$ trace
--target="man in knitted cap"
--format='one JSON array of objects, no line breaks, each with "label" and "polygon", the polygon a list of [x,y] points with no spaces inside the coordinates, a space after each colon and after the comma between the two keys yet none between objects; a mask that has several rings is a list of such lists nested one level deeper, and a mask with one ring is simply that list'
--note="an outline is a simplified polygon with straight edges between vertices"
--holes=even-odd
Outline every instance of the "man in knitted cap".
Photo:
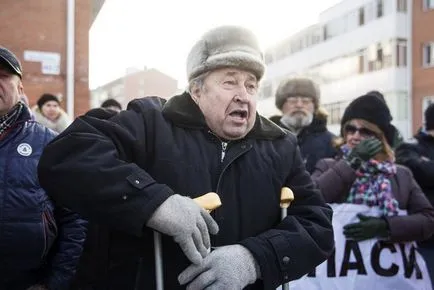
[{"label": "man in knitted cap", "polygon": [[336,155],[336,151],[333,145],[334,135],[327,130],[327,114],[323,109],[319,107],[320,93],[318,88],[314,82],[307,78],[288,78],[281,82],[275,94],[275,103],[277,108],[282,112],[283,116],[274,116],[269,118],[282,127],[289,130],[297,136],[299,147],[300,145],[301,154],[307,170],[311,173],[314,169],[316,164],[320,159],[332,157]]},{"label": "man in knitted cap", "polygon": [[[434,204],[434,102],[424,111],[425,119],[424,128],[415,135],[413,142],[404,143],[397,148],[396,153],[397,162],[406,166],[412,170],[414,177],[433,206]],[[428,267],[433,284],[434,282],[434,237],[433,237],[426,241],[418,243],[419,247],[419,250],[424,257]]]},{"label": "man in knitted cap", "polygon": [[[295,137],[256,113],[256,102],[259,83],[264,74],[264,59],[255,36],[247,29],[234,26],[222,26],[207,32],[193,47],[187,59],[188,91],[167,101],[157,97],[137,99],[130,102],[126,110],[106,120],[85,116],[80,117],[45,149],[39,165],[40,183],[59,201],[95,221],[109,227],[111,234],[110,248],[103,253],[107,263],[106,276],[101,279],[98,289],[155,289],[155,272],[153,256],[153,230],[162,233],[164,288],[169,289],[241,289],[249,285],[249,289],[274,289],[280,284],[301,277],[327,258],[334,246],[330,209],[325,203],[305,170]],[[198,206],[192,199],[212,191],[220,196],[223,205],[210,214]],[[280,193],[284,186],[294,189],[295,202],[287,209],[288,216],[281,222]],[[136,276],[139,256],[142,271]]]},{"label": "man in knitted cap", "polygon": [[57,135],[32,119],[29,107],[22,100],[24,93],[24,87],[21,79],[23,74],[21,64],[15,55],[5,47],[0,47],[0,180],[0,211],[1,215],[0,224],[0,289],[30,289],[34,290],[55,289],[68,289],[80,257],[85,237],[85,230],[84,221],[79,219],[77,215],[64,208],[59,207],[52,202],[39,184],[37,173],[37,164],[44,146]]}]

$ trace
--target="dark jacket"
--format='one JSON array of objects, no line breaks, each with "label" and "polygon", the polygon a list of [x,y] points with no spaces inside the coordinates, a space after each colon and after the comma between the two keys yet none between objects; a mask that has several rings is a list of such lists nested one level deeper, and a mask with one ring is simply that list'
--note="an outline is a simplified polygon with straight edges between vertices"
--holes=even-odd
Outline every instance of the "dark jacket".
[{"label": "dark jacket", "polygon": [[[316,164],[320,159],[327,158],[331,158],[335,156],[337,152],[333,143],[335,135],[327,130],[327,116],[320,111],[314,115],[312,123],[308,126],[302,129],[301,131],[297,136],[298,143],[307,172],[312,173]],[[281,127],[290,130],[285,125],[280,122],[281,116],[274,116],[269,119],[271,120]]]},{"label": "dark jacket", "polygon": [[[45,145],[57,135],[52,131],[31,120],[31,115],[29,109],[25,108],[19,119],[11,129],[3,134],[0,143],[0,287],[11,289],[23,287],[27,288],[31,284],[39,282],[47,284],[52,289],[62,289],[66,288],[73,275],[81,253],[85,237],[84,222],[74,214],[63,208],[55,207],[39,184],[37,176],[37,166],[39,158]],[[57,182],[49,178],[49,182]]]},{"label": "dark jacket", "polygon": [[[145,98],[132,101],[126,110],[107,120],[84,116],[79,118],[46,148],[40,162],[39,171],[40,182],[56,200],[111,228],[107,268],[108,277],[104,287],[100,285],[97,289],[133,289],[139,255],[143,262],[143,287],[150,289],[156,288],[154,278],[153,233],[145,224],[156,209],[174,192],[194,198],[211,191],[218,192],[223,205],[211,213],[220,226],[220,233],[212,238],[212,246],[219,246],[239,243],[250,249],[261,267],[262,279],[247,289],[274,289],[283,282],[298,278],[326,259],[334,248],[333,233],[331,223],[331,210],[324,202],[305,170],[293,135],[287,133],[264,118],[258,117],[254,128],[244,139],[230,142],[222,163],[222,142],[207,128],[203,115],[188,93],[171,98],[165,105],[160,98]],[[178,245],[169,237],[163,237],[163,252],[165,285],[166,289],[183,289],[178,286],[177,277],[189,264]],[[281,223],[279,203],[281,188],[286,185],[294,190],[295,200],[288,211],[288,217]],[[56,183],[48,182],[55,177]]]},{"label": "dark jacket", "polygon": [[[397,162],[406,166],[412,171],[414,177],[432,205],[434,205],[434,137],[420,131],[415,137],[414,143],[404,143],[399,146],[396,151],[396,156]],[[429,243],[422,243],[419,245],[427,245],[434,246],[434,236],[429,241]]]},{"label": "dark jacket", "polygon": [[[408,216],[394,216],[386,217],[390,230],[390,240],[394,242],[411,241],[417,241],[424,240],[431,236],[434,232],[434,210],[417,184],[409,170],[405,167],[397,165],[397,172],[395,176],[391,181],[393,194],[399,204],[399,208],[408,212]],[[318,162],[312,177],[319,187],[327,203],[344,203],[356,178],[355,172],[344,159],[323,159]]]}]

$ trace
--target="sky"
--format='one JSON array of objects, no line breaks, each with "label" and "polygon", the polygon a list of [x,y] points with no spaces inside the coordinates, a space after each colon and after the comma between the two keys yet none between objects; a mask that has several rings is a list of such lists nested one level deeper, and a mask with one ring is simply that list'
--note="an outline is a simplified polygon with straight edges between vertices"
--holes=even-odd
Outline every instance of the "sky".
[{"label": "sky", "polygon": [[90,49],[89,53],[90,71],[89,86],[93,89],[125,75],[127,68],[134,67],[139,69],[148,68],[155,68],[177,80],[180,88],[186,86],[186,59],[190,49],[203,33],[214,27],[222,25],[240,25],[250,29],[256,34],[263,49],[267,48],[299,31],[304,28],[317,22],[320,13],[330,7],[340,2],[340,0],[235,0],[132,0],[107,0],[91,28],[89,33]]}]

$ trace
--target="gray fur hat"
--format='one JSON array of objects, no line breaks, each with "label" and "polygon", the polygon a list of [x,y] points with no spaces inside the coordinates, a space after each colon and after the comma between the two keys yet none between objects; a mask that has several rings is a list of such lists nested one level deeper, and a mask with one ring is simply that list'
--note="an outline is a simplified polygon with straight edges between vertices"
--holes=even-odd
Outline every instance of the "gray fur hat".
[{"label": "gray fur hat", "polygon": [[263,77],[265,70],[265,65],[263,55],[258,42],[254,34],[245,28],[236,26],[222,26],[213,29],[204,34],[201,38],[192,48],[187,59],[187,76],[189,81],[206,72],[220,68],[229,67],[234,67],[252,72],[256,77],[258,81]]},{"label": "gray fur hat", "polygon": [[275,104],[278,109],[281,110],[283,105],[288,97],[293,97],[297,96],[310,97],[313,99],[315,110],[317,110],[319,106],[320,97],[320,93],[318,88],[316,84],[310,79],[306,78],[290,78],[282,81],[279,85],[276,91],[275,98]]}]

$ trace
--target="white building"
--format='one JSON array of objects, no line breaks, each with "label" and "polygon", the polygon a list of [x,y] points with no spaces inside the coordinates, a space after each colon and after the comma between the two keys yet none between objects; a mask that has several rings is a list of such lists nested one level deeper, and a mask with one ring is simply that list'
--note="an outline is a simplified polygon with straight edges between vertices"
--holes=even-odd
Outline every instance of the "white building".
[{"label": "white building", "polygon": [[329,129],[337,134],[340,127],[340,120],[345,108],[351,100],[371,90],[377,90],[383,93],[394,118],[393,122],[400,130],[404,137],[409,138],[411,101],[409,93],[411,69],[407,60],[411,58],[411,53],[407,47],[407,40],[410,44],[411,28],[411,17],[407,13],[407,0],[345,0],[321,13],[318,23],[294,35],[270,49],[266,53],[267,70],[262,87],[257,110],[266,117],[279,113],[274,104],[274,94],[280,81],[284,78],[297,75],[310,77],[319,84],[321,92],[321,103],[329,113]]}]

